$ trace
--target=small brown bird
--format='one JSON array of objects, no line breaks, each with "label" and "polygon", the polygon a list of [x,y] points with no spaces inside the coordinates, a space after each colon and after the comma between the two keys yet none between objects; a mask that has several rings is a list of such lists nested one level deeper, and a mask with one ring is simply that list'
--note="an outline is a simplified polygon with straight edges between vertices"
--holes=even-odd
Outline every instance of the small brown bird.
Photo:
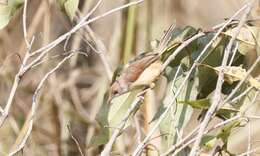
[{"label": "small brown bird", "polygon": [[110,98],[123,94],[138,86],[150,86],[150,85],[160,74],[160,70],[161,64],[160,57],[167,47],[167,45],[171,38],[174,27],[172,24],[161,40],[158,46],[154,51],[155,52],[144,53],[139,55],[132,61],[129,64],[122,72],[120,76],[116,79],[114,83],[112,84],[110,92]]}]

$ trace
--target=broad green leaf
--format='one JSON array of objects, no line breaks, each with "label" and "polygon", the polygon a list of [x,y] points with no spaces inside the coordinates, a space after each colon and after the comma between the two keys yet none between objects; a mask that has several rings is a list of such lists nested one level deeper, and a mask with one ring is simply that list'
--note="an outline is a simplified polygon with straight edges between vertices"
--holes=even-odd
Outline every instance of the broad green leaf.
[{"label": "broad green leaf", "polygon": [[108,142],[109,138],[108,115],[110,105],[107,102],[109,97],[109,93],[108,92],[104,95],[102,103],[103,101],[103,103],[101,108],[98,113],[96,117],[96,119],[98,122],[100,126],[100,128],[98,132],[99,133],[95,135],[91,138],[90,145],[97,145],[95,146],[106,144]]},{"label": "broad green leaf", "polygon": [[12,8],[13,10],[14,11],[20,7],[24,2],[23,0],[8,0],[8,6]]},{"label": "broad green leaf", "polygon": [[[165,61],[176,49],[179,45],[187,39],[189,38],[197,32],[198,31],[194,28],[189,26],[186,27],[182,29],[178,28],[175,29],[173,33],[171,42],[170,42],[168,47],[164,53],[162,55],[162,61]],[[187,49],[182,50],[170,64],[171,67],[174,67],[180,64],[181,60],[186,56],[190,54],[191,53],[189,52],[194,50],[194,48],[190,48],[196,46],[193,44],[192,44],[186,48]]]},{"label": "broad green leaf", "polygon": [[79,2],[79,0],[67,0],[64,5],[65,9],[65,10],[67,14],[71,20],[73,19],[78,8]]},{"label": "broad green leaf", "polygon": [[136,96],[140,90],[134,90],[132,91],[127,93],[119,96],[115,98],[111,101],[111,104],[108,117],[109,126],[114,127],[118,126],[118,125],[123,118],[126,113],[130,107],[136,97]]},{"label": "broad green leaf", "polygon": [[[181,104],[185,104],[189,105],[194,108],[197,109],[208,109],[211,105],[210,99],[206,98],[204,99],[195,100],[185,101],[180,101],[177,103]],[[218,116],[225,119],[228,119],[234,115],[234,114],[239,112],[239,110],[237,110],[229,105],[225,104],[227,105],[223,106],[218,110],[217,115]]]},{"label": "broad green leaf", "polygon": [[[185,76],[184,75],[180,75],[174,85],[172,81],[167,85],[169,86],[167,90],[166,96],[163,101],[162,106],[163,106],[160,110],[162,113],[162,110],[166,108],[167,106],[171,105],[171,109],[163,120],[160,125],[160,130],[162,135],[162,151],[166,151],[170,146],[176,143],[179,139],[178,140],[178,135],[181,134],[188,121],[189,121],[193,111],[192,107],[191,107],[187,105],[178,105],[174,102],[179,101],[181,101],[190,99],[194,100],[195,98],[196,100],[197,92],[198,79],[195,77],[186,83],[181,93],[177,98],[177,99],[173,99],[174,96],[179,87],[183,81]],[[174,71],[171,76],[169,76],[172,80],[175,74]],[[157,113],[157,116],[159,116],[159,113]]]},{"label": "broad green leaf", "polygon": [[177,103],[183,104],[187,104],[194,108],[199,109],[207,109],[209,108],[211,104],[210,103],[210,99],[205,98],[207,99],[202,99],[191,101],[180,101]]},{"label": "broad green leaf", "polygon": [[70,20],[74,20],[73,19],[75,16],[76,12],[78,8],[79,2],[79,0],[57,0],[60,8],[70,19]]},{"label": "broad green leaf", "polygon": [[98,134],[95,135],[91,138],[90,145],[97,146],[106,144],[109,140],[109,128],[107,127],[101,127],[101,128],[98,133]]},{"label": "broad green leaf", "polygon": [[64,11],[65,9],[64,5],[66,1],[67,0],[57,0],[59,5],[60,9]]},{"label": "broad green leaf", "polygon": [[22,6],[23,2],[23,0],[8,0],[8,4],[6,5],[0,4],[0,29],[2,29],[8,24],[11,19],[13,15],[17,10],[18,9]]},{"label": "broad green leaf", "polygon": [[232,130],[235,128],[240,126],[240,121],[235,121],[233,122],[232,122],[224,126],[220,131],[217,136],[217,138],[223,139],[221,140],[225,143],[226,143],[228,139],[228,138],[230,135]]},{"label": "broad green leaf", "polygon": [[215,144],[215,143],[217,140],[216,136],[210,135],[207,135],[203,136],[200,146],[204,146],[205,147],[209,150],[213,148]]},{"label": "broad green leaf", "polygon": [[0,5],[0,29],[3,29],[9,22],[11,18],[11,10],[9,6],[4,5]]},{"label": "broad green leaf", "polygon": [[108,93],[104,96],[103,104],[98,113],[96,119],[99,123],[100,125],[100,129],[98,134],[91,138],[91,145],[101,145],[106,144],[110,137],[113,132],[114,129],[118,127],[124,116],[128,110],[135,99],[137,94],[141,91],[137,89],[130,92],[121,95],[112,99],[111,103],[107,103],[108,101]]},{"label": "broad green leaf", "polygon": [[176,28],[173,33],[172,35],[172,39],[170,43],[171,47],[170,45],[168,49],[167,47],[167,50],[171,50],[174,46],[175,44],[179,44],[181,43],[196,33],[197,31],[196,29],[190,26],[186,26],[186,27],[182,29],[180,28]]},{"label": "broad green leaf", "polygon": [[[208,66],[203,66],[199,65],[198,68],[199,86],[199,98],[204,98],[208,96],[215,88],[217,77],[213,69],[206,67]],[[207,53],[203,56],[206,57],[202,63],[211,66],[218,66],[221,64],[222,56],[222,55],[224,48],[221,42],[221,40],[219,37],[217,43],[219,44],[215,43],[216,44],[214,45],[218,47],[212,47],[212,49],[206,52]],[[200,43],[204,46],[206,42],[201,40]]]}]

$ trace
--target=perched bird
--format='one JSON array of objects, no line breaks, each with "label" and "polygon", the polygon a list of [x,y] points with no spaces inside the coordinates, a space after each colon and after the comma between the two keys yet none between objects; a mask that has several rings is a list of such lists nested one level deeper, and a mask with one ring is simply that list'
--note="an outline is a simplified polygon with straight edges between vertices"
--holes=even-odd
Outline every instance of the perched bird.
[{"label": "perched bird", "polygon": [[160,70],[162,63],[160,59],[161,54],[166,50],[167,46],[167,45],[171,39],[173,30],[174,30],[174,25],[171,25],[170,27],[160,41],[160,42],[157,48],[152,52],[144,53],[137,56],[133,61],[129,62],[128,66],[123,70],[121,74],[115,81],[112,85],[110,91],[110,98],[123,94],[139,86],[150,86],[153,81],[160,75]]}]

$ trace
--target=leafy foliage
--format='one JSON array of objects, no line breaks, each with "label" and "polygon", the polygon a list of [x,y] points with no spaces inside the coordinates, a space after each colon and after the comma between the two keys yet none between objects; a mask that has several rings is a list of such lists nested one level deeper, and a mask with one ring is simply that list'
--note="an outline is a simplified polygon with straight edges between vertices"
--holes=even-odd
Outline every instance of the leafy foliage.
[{"label": "leafy foliage", "polygon": [[16,11],[22,6],[23,2],[23,0],[8,0],[8,1],[7,5],[1,4],[0,5],[0,29],[3,29],[9,22]]},{"label": "leafy foliage", "polygon": [[71,21],[72,19],[73,21],[73,19],[75,16],[76,12],[78,8],[79,2],[79,0],[58,0],[59,5],[62,10],[63,11],[67,14]]},{"label": "leafy foliage", "polygon": [[[201,110],[203,119],[203,114],[211,106],[212,94],[216,87],[217,79],[225,48],[230,38],[230,28],[221,36],[219,36],[198,62],[199,62],[196,70],[192,72],[188,82],[184,85],[184,89],[177,96],[176,94],[185,78],[187,72],[198,57],[203,49],[213,37],[214,33],[210,32],[194,41],[180,52],[172,62],[168,66],[162,74],[167,78],[167,87],[165,97],[159,102],[161,103],[157,112],[154,116],[152,122],[155,122],[163,114],[167,107],[171,107],[171,111],[168,112],[160,124],[161,141],[161,152],[165,152],[173,145],[177,143],[182,137],[183,132],[187,124],[191,120],[192,114],[194,109]],[[244,38],[243,34],[240,34],[238,39],[241,43],[238,49],[232,55],[233,59],[229,66],[224,69],[224,77],[226,82],[223,86],[222,95],[229,94],[237,84],[236,82],[246,78],[246,71],[243,67],[245,62],[245,56],[247,52],[243,46],[253,45],[254,41],[253,40],[249,41]],[[183,42],[191,37],[199,31],[192,27],[189,26],[182,29],[180,28],[176,28],[172,35],[172,39],[167,48],[162,54],[161,61],[164,62]],[[219,138],[224,144],[223,148],[227,153],[227,145],[228,139],[234,128],[241,126],[241,121],[235,121],[235,122],[228,124],[216,135],[207,135],[202,138],[201,146],[211,149]],[[118,101],[117,105],[113,105],[109,111],[112,117],[108,117],[109,122],[107,123],[111,126],[116,126],[120,121],[124,113],[130,106],[135,96],[140,90],[134,93],[131,92],[127,94],[125,98]],[[216,114],[216,116],[223,120],[227,120],[243,112],[240,107],[243,106],[245,101],[240,101],[239,107],[236,107],[228,103],[220,107]],[[246,82],[245,87],[241,87],[240,94],[249,86],[259,89],[259,80],[250,76],[249,77]],[[149,77],[154,71],[148,69],[144,74]],[[179,154],[185,154],[186,150]],[[178,74],[177,71],[178,67],[180,69]],[[127,98],[127,96],[131,96],[131,98]],[[114,120],[110,120],[115,116]]]}]

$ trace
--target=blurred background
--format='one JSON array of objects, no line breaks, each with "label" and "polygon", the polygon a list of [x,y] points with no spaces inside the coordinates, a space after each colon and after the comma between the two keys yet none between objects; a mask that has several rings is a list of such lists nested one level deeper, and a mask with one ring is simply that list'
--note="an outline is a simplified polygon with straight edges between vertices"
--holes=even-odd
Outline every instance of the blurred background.
[{"label": "blurred background", "polygon": [[[84,150],[85,155],[97,155],[101,149],[89,145],[91,138],[96,132],[98,128],[95,117],[102,103],[103,96],[110,84],[109,75],[104,64],[104,59],[108,62],[108,66],[114,71],[121,64],[127,63],[131,58],[137,54],[151,50],[151,41],[160,38],[164,31],[174,22],[179,27],[188,25],[206,30],[222,22],[229,17],[245,3],[245,0],[220,0],[216,1],[202,0],[147,0],[136,6],[114,13],[91,24],[90,27],[104,47],[104,54],[100,54],[92,50],[86,41],[91,39],[85,35],[83,30],[70,37],[66,44],[63,42],[49,53],[48,59],[38,66],[26,73],[21,82],[18,89],[11,109],[11,113],[3,127],[0,128],[0,147],[1,155],[8,151],[14,143],[18,133],[25,120],[32,103],[32,96],[38,83],[42,78],[62,57],[56,55],[64,53],[64,48],[68,50],[73,49],[80,49],[88,52],[88,58],[80,55],[75,56],[59,70],[53,75],[48,80],[43,89],[41,96],[32,134],[22,153],[17,155],[36,156],[44,156],[48,155],[53,156],[75,156],[80,155],[77,148],[68,131],[67,126],[69,124],[71,128],[71,132],[77,139]],[[76,23],[76,19],[72,23],[67,16],[60,11],[58,4],[55,0],[28,0],[28,32],[29,38],[35,35],[35,41],[33,45],[33,50],[37,49],[49,43],[72,28]],[[9,95],[16,72],[18,72],[21,61],[16,53],[23,57],[26,51],[26,45],[24,41],[22,29],[22,7],[15,14],[8,26],[0,31],[0,104],[3,108]],[[234,136],[229,146],[237,152],[242,152],[246,150],[247,133],[238,131],[234,133]],[[90,18],[105,12],[111,9],[129,2],[125,0],[105,0],[98,9]],[[95,4],[98,0],[80,0],[79,9],[76,16],[79,18],[86,14]],[[126,137],[122,146],[118,145],[121,152],[125,153],[132,150],[132,140]],[[255,140],[260,140],[260,127],[259,122],[251,125],[252,134]],[[156,104],[147,108],[148,116],[152,117],[157,108]],[[251,15],[252,18],[258,18],[260,14],[257,4]],[[249,57],[249,62],[255,59],[256,54]],[[253,111],[260,111],[259,106]]]}]

